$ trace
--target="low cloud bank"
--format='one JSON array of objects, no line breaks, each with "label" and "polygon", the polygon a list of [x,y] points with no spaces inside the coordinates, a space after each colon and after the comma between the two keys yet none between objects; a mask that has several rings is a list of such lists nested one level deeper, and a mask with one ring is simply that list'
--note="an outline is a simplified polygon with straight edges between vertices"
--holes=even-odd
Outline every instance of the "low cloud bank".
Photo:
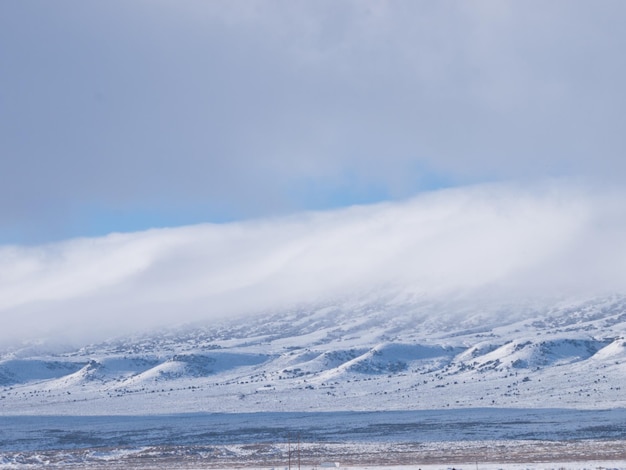
[{"label": "low cloud bank", "polygon": [[119,234],[34,247],[0,246],[0,313],[3,325],[0,342],[59,336],[91,340],[135,330],[188,321],[207,321],[227,315],[252,313],[357,293],[397,289],[432,299],[482,292],[504,300],[545,296],[590,295],[626,291],[626,210],[622,191],[598,191],[566,184],[532,186],[488,185],[427,193],[405,202],[352,207],[340,210],[220,225],[202,225]]}]

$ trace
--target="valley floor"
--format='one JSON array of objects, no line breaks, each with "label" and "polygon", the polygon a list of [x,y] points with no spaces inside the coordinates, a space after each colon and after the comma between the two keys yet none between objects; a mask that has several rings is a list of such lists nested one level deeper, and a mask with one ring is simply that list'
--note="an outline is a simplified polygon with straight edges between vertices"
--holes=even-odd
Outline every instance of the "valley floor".
[{"label": "valley floor", "polygon": [[305,469],[319,468],[323,462],[339,462],[342,468],[360,469],[369,468],[443,469],[454,468],[569,469],[626,468],[626,410],[506,409],[474,409],[389,412],[263,413],[126,416],[0,416],[0,469],[45,468],[133,469],[142,470],[159,468],[184,469],[283,468],[287,467]]},{"label": "valley floor", "polygon": [[237,468],[248,469],[305,469],[328,468],[329,464],[335,462],[342,468],[353,470],[376,470],[391,469],[395,470],[476,469],[490,470],[501,469],[626,469],[626,441],[584,441],[562,442],[535,441],[531,442],[509,441],[484,441],[480,442],[445,442],[421,444],[391,444],[369,443],[319,444],[301,443],[299,460],[297,444],[291,447],[291,463],[288,447],[267,444],[208,447],[188,446],[129,448],[85,449],[68,451],[16,452],[0,454],[0,468],[29,468],[116,469],[130,469],[143,470],[159,468],[197,470],[205,469],[222,470]]}]

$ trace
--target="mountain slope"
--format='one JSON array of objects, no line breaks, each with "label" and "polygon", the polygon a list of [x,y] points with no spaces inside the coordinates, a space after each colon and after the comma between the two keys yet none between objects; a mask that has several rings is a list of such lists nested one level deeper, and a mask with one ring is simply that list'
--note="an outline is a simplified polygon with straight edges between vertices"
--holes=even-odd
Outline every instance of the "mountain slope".
[{"label": "mountain slope", "polygon": [[202,326],[188,326],[138,337],[122,338],[61,353],[6,352],[0,359],[0,405],[5,413],[43,413],[82,414],[195,412],[424,409],[455,407],[550,407],[603,408],[626,407],[622,386],[626,385],[626,298],[614,296],[542,305],[475,305],[454,301],[444,304],[404,298],[346,300]]}]

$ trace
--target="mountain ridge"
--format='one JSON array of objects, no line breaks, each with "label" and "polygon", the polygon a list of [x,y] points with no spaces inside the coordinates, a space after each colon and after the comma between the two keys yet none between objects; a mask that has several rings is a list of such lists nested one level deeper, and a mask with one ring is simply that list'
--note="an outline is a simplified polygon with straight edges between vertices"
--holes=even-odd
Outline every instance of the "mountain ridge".
[{"label": "mountain ridge", "polygon": [[617,295],[549,303],[539,308],[527,305],[497,304],[429,303],[423,299],[347,301],[305,306],[242,319],[222,320],[211,325],[188,325],[153,333],[119,338],[62,352],[16,350],[0,355],[0,406],[7,414],[105,414],[142,413],[381,410],[492,407],[542,407],[591,409],[626,407],[620,388],[626,385],[626,296]]}]

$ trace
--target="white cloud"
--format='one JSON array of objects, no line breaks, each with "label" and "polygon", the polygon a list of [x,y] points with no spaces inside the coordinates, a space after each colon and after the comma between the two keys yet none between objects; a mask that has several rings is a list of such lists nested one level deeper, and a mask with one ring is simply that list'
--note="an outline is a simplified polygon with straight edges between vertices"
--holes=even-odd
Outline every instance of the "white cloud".
[{"label": "white cloud", "polygon": [[185,321],[207,321],[220,316],[255,312],[372,290],[395,288],[437,299],[460,293],[488,292],[502,299],[604,292],[626,289],[626,256],[623,246],[626,235],[623,192],[595,191],[565,184],[549,184],[527,188],[512,185],[480,186],[429,193],[407,201],[224,225],[202,225],[70,241],[35,247],[0,247],[0,314],[3,320],[1,340],[56,334],[93,337]]}]

